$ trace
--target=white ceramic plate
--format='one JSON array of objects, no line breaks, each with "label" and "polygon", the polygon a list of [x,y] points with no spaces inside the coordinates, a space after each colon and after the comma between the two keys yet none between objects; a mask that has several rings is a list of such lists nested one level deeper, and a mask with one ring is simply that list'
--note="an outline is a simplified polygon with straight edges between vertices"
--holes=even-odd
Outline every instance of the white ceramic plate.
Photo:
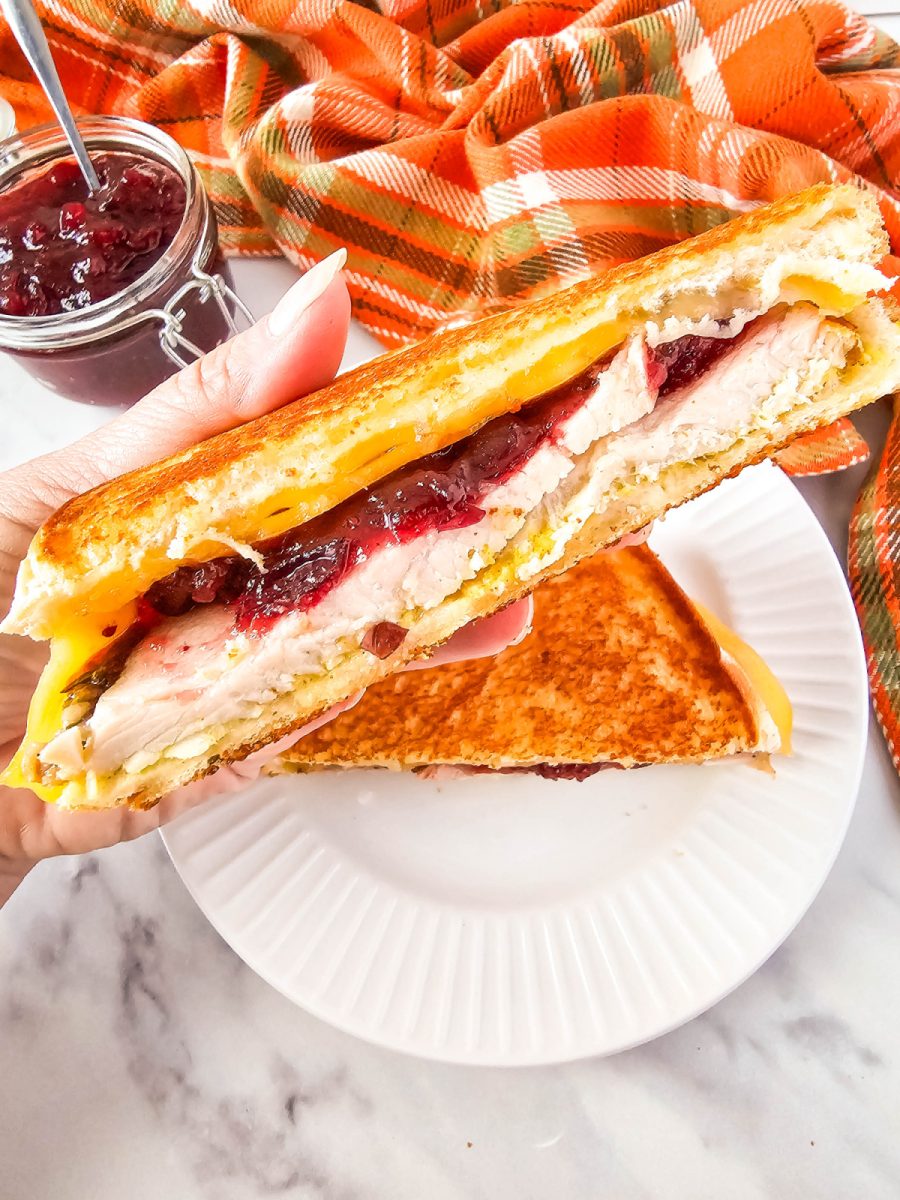
[{"label": "white ceramic plate", "polygon": [[537,1064],[610,1053],[660,1035],[710,1006],[753,972],[788,935],[819,889],[842,842],[858,788],[866,726],[866,682],[858,629],[844,580],[827,539],[791,483],[765,464],[672,514],[655,531],[652,543],[679,581],[761,652],[788,689],[795,711],[795,754],[778,762],[776,778],[740,763],[602,773],[581,784],[505,775],[437,784],[390,773],[358,772],[269,781],[188,814],[166,830],[165,840],[176,867],[210,921],[247,964],[296,1003],[344,1030],[406,1052],[462,1063]]}]

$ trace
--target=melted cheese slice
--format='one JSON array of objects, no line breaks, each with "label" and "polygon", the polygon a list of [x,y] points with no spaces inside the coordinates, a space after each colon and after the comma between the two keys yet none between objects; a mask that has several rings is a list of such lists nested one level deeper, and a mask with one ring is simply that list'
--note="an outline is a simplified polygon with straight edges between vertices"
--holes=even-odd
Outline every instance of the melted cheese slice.
[{"label": "melted cheese slice", "polygon": [[59,798],[64,786],[43,784],[34,781],[25,765],[25,756],[36,747],[40,748],[53,739],[63,728],[63,711],[67,702],[66,685],[80,674],[91,658],[110,643],[110,634],[102,632],[114,626],[119,633],[127,629],[136,615],[136,603],[131,603],[113,614],[105,614],[72,622],[64,635],[53,639],[50,646],[50,658],[39,680],[29,708],[25,737],[14,757],[0,777],[0,783],[10,787],[29,788],[43,800],[53,802]]},{"label": "melted cheese slice", "polygon": [[792,716],[792,706],[784,688],[759,654],[743,641],[727,626],[701,604],[693,602],[702,619],[724,652],[732,658],[743,672],[754,691],[765,707],[777,728],[781,739],[780,753],[791,754]]},{"label": "melted cheese slice", "polygon": [[783,281],[781,289],[782,297],[787,303],[810,302],[820,309],[824,316],[844,316],[851,312],[865,300],[865,296],[847,292],[833,283],[802,275],[788,277]]}]

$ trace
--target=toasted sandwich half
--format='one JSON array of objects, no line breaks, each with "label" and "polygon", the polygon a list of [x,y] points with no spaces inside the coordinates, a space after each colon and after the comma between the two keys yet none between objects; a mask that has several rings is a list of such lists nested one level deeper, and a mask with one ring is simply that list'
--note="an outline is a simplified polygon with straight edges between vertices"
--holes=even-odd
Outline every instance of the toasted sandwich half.
[{"label": "toasted sandwich half", "polygon": [[761,659],[720,623],[691,602],[648,546],[637,546],[598,554],[536,589],[533,631],[520,643],[494,657],[395,675],[371,687],[357,706],[299,742],[277,762],[286,771],[359,767],[411,769],[440,775],[452,770],[533,771],[549,778],[584,778],[603,767],[708,761],[740,754],[765,756],[790,750],[791,708],[786,693]]},{"label": "toasted sandwich half", "polygon": [[4,779],[66,807],[150,806],[163,794],[296,729],[326,708],[429,652],[467,622],[492,612],[752,462],[900,385],[900,321],[878,264],[888,247],[875,201],[855,188],[822,185],[553,296],[385,356],[268,416],[78,497],[45,522],[20,569],[14,602],[2,631],[51,639],[51,659],[33,700],[26,737]]}]

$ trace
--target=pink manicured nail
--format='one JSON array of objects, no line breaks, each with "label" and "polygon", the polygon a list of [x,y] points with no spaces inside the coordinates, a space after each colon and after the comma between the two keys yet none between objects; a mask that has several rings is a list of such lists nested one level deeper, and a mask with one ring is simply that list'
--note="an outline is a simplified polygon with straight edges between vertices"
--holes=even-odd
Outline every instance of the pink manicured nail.
[{"label": "pink manicured nail", "polygon": [[282,337],[290,331],[303,313],[309,309],[322,295],[346,263],[347,253],[343,248],[336,251],[310,268],[285,294],[279,301],[267,319],[267,330],[271,337]]}]

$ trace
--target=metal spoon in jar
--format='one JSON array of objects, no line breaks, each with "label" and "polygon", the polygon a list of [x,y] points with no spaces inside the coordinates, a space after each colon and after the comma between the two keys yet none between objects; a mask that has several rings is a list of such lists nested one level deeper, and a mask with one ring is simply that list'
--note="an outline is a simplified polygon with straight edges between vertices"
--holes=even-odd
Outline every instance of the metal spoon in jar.
[{"label": "metal spoon in jar", "polygon": [[22,50],[39,81],[63,130],[91,193],[99,190],[100,183],[78,129],[64,92],[40,21],[30,0],[0,0],[0,7]]}]

